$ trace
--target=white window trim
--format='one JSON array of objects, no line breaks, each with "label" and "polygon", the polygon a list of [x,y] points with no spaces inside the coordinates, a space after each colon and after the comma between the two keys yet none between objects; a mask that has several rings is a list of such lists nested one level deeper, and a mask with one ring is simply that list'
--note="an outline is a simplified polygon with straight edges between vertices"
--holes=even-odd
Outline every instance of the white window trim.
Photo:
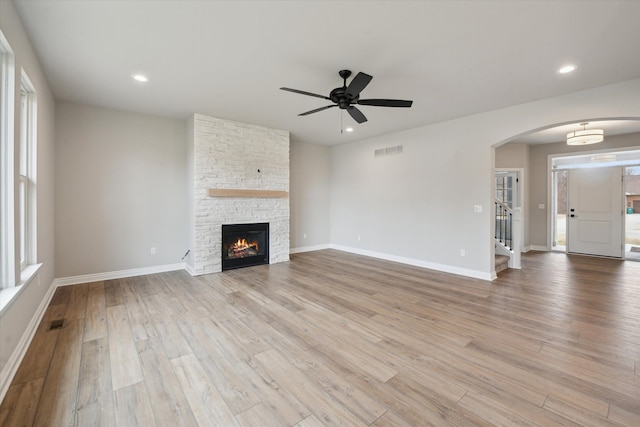
[{"label": "white window trim", "polygon": [[33,280],[37,278],[37,282],[39,285],[39,278],[38,273],[43,264],[33,264],[29,265],[24,269],[22,271],[20,280],[15,286],[2,289],[0,289],[0,315],[2,315],[3,311],[8,308],[15,299],[15,297],[21,293]]},{"label": "white window trim", "polygon": [[20,271],[22,270],[28,265],[29,255],[28,257],[29,247],[28,240],[30,236],[29,223],[29,180],[27,176],[20,174],[18,177],[18,216],[19,256]]},{"label": "white window trim", "polygon": [[[16,214],[15,197],[16,183],[15,166],[16,154],[15,109],[16,105],[15,98],[16,89],[15,80],[15,62],[14,55],[7,40],[0,30],[0,96],[0,146],[0,224],[0,316],[32,281],[39,283],[39,271],[43,264],[37,264],[36,245],[37,241],[36,226],[36,193],[35,184],[29,196],[27,216],[31,227],[28,244],[29,253],[25,265],[21,266],[19,275],[16,266],[16,252],[15,218]],[[28,130],[28,151],[26,159],[27,178],[36,182],[37,136],[37,107],[34,87],[22,69],[21,86],[30,92],[28,102],[29,114],[31,126]]]},{"label": "white window trim", "polygon": [[21,116],[21,132],[26,126],[26,153],[20,152],[20,156],[26,155],[25,159],[20,159],[21,164],[25,162],[25,170],[20,170],[20,179],[24,177],[26,197],[24,217],[19,220],[24,223],[26,235],[23,243],[26,244],[26,248],[20,248],[20,254],[24,253],[24,259],[20,264],[21,272],[28,266],[37,263],[37,175],[36,177],[37,167],[36,163],[37,157],[37,95],[34,87],[23,68],[21,75],[21,91],[26,92],[26,124],[22,125],[23,118]]},{"label": "white window trim", "polygon": [[16,286],[15,250],[14,203],[14,155],[15,148],[14,129],[15,89],[15,63],[14,54],[7,40],[0,30],[0,95],[0,148],[0,159],[3,163],[0,166],[0,213],[0,289]]}]

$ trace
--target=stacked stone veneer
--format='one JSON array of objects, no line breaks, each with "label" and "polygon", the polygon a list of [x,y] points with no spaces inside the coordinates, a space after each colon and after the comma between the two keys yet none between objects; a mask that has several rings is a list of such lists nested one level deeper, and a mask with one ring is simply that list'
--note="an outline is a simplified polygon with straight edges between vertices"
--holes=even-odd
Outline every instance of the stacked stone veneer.
[{"label": "stacked stone veneer", "polygon": [[270,242],[269,253],[270,263],[288,262],[290,241],[289,230],[290,216],[289,197],[279,198],[245,198],[207,197],[207,189],[248,189],[289,191],[289,132],[195,114],[193,122],[194,200],[194,227],[193,274],[198,275],[221,271],[221,229],[223,224],[238,224],[264,222],[270,223]]}]

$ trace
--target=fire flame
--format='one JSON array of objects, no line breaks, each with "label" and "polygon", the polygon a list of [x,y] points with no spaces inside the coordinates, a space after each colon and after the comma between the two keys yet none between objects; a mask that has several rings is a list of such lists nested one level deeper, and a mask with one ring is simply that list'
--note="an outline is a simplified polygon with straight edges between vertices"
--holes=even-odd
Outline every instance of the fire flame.
[{"label": "fire flame", "polygon": [[240,240],[240,238],[233,244],[232,249],[237,250],[241,250],[251,248],[253,247],[256,250],[258,250],[258,243],[256,242],[247,242],[246,239],[242,238]]}]

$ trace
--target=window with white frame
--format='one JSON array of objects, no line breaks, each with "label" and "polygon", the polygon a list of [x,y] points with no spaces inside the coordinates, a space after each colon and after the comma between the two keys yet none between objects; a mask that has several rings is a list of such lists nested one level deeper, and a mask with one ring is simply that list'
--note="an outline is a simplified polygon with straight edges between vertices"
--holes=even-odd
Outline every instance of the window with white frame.
[{"label": "window with white frame", "polygon": [[[21,74],[19,108],[15,111],[15,100],[16,90],[14,56],[8,42],[0,31],[0,280],[0,290],[14,287],[19,284],[27,283],[37,270],[36,261],[36,139],[36,92],[24,69]],[[19,128],[15,129],[15,114],[19,115]],[[6,298],[0,298],[0,305],[5,302]]]},{"label": "window with white frame", "polygon": [[36,262],[36,211],[35,207],[36,199],[35,159],[36,149],[36,93],[34,88],[25,72],[23,70],[21,81],[20,123],[19,168],[19,180],[18,187],[19,197],[18,216],[17,220],[19,233],[18,240],[20,269]]},{"label": "window with white frame", "polygon": [[0,30],[0,289],[14,286],[16,284],[14,224],[14,144],[14,62],[13,53],[5,37]]}]

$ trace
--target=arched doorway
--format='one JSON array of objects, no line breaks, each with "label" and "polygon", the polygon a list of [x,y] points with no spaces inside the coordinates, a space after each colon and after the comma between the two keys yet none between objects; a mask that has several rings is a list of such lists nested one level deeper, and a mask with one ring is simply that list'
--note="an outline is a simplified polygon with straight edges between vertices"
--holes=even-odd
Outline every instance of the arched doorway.
[{"label": "arched doorway", "polygon": [[[565,156],[590,155],[589,162],[603,162],[603,156],[612,152],[618,153],[640,145],[640,119],[635,118],[610,118],[589,120],[594,125],[605,129],[605,139],[602,143],[586,147],[569,147],[566,143],[567,132],[586,120],[577,120],[571,123],[560,123],[526,133],[513,138],[495,149],[495,169],[524,168],[524,175],[527,179],[523,201],[525,208],[523,214],[524,242],[523,251],[540,250],[549,251],[561,246],[560,250],[566,250],[566,242],[559,242],[557,238],[558,212],[554,211],[554,190],[552,166],[549,160],[552,156]],[[640,247],[640,225],[638,235],[638,242]],[[637,202],[640,206],[640,194],[638,194]],[[629,258],[629,247],[627,246],[627,258]],[[629,200],[630,205],[633,209],[633,201]],[[640,258],[640,252],[637,252],[636,258]],[[637,216],[640,220],[640,211]]]}]

